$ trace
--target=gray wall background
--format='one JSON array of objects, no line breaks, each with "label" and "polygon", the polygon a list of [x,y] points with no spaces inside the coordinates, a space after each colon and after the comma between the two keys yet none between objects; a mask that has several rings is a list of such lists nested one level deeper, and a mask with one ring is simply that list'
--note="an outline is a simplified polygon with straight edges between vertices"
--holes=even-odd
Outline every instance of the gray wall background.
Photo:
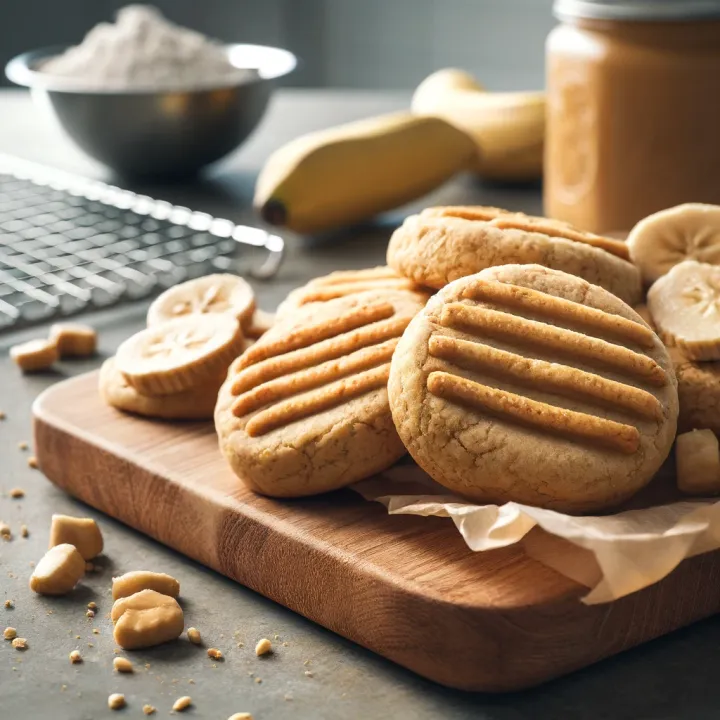
[{"label": "gray wall background", "polygon": [[[303,70],[295,75],[289,84],[318,87],[410,89],[435,68],[457,66],[473,71],[490,90],[539,88],[543,86],[543,41],[554,24],[551,13],[551,0],[155,0],[154,4],[173,20],[225,41],[242,41],[284,46],[296,52],[303,60]],[[111,0],[0,0],[0,63],[25,50],[44,45],[77,43],[88,29],[100,21],[110,19],[126,2]]]}]

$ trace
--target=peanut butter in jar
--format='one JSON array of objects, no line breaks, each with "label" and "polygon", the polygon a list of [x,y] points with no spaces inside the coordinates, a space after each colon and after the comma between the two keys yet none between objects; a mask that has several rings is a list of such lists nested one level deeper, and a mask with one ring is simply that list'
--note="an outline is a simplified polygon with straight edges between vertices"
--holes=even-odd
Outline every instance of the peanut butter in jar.
[{"label": "peanut butter in jar", "polygon": [[545,214],[590,231],[605,233],[629,231],[637,221],[656,211],[685,202],[720,203],[720,0],[555,0],[554,11],[560,22],[547,39],[547,85],[548,99],[544,189]]}]

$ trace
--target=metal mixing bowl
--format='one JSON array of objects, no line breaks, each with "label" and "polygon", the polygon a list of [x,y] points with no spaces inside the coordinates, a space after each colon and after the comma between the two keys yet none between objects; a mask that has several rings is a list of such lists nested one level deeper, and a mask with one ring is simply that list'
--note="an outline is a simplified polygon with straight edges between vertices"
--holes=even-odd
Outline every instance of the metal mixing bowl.
[{"label": "metal mixing bowl", "polygon": [[260,121],[277,80],[291,72],[297,65],[297,58],[286,50],[258,45],[237,44],[226,47],[230,63],[239,68],[256,69],[257,76],[246,81],[220,87],[174,91],[120,91],[83,88],[76,80],[42,73],[42,62],[63,52],[66,47],[50,47],[32,51],[16,57],[6,65],[6,75],[13,82],[31,88],[33,95],[50,105],[63,128],[82,150],[121,175],[136,177],[175,177],[193,174],[206,165],[223,157],[244,141]]}]

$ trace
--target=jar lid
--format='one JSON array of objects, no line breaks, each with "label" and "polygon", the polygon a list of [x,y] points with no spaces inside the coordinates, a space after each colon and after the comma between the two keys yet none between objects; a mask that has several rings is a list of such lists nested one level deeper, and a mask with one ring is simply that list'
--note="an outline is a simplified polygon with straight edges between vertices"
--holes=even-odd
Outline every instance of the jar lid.
[{"label": "jar lid", "polygon": [[664,21],[709,18],[720,18],[720,0],[554,0],[553,13],[560,19],[579,18],[609,20],[648,21]]}]

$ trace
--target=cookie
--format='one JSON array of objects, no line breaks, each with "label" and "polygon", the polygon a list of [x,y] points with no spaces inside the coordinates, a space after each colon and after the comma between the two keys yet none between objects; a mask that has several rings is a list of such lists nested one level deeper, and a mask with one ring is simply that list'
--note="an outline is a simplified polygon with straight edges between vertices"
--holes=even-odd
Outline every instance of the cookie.
[{"label": "cookie", "polygon": [[676,442],[676,460],[678,489],[685,493],[695,495],[712,495],[720,493],[720,450],[717,437],[711,430],[696,430],[678,435]]},{"label": "cookie", "polygon": [[429,298],[430,292],[418,286],[412,281],[400,275],[386,265],[372,268],[357,270],[339,271],[313,279],[305,285],[290,292],[286,299],[278,306],[277,317],[282,318],[289,316],[299,308],[311,303],[318,303],[362,292],[392,290],[404,290],[416,293],[423,303]]},{"label": "cookie", "polygon": [[215,419],[221,450],[240,479],[252,489],[263,494],[280,497],[306,496],[338,488],[386,469],[406,452],[395,430],[388,405],[387,382],[392,354],[404,329],[423,305],[412,293],[400,291],[370,291],[307,306],[275,326],[234,362],[219,396]]},{"label": "cookie", "polygon": [[142,395],[128,383],[116,366],[114,358],[109,358],[102,365],[99,378],[99,391],[103,400],[109,405],[123,411],[151,418],[175,420],[203,420],[212,418],[219,390],[225,378],[225,373],[220,374],[208,381],[190,390],[173,394],[160,396],[150,396]]},{"label": "cookie", "polygon": [[586,512],[611,507],[630,497],[648,482],[667,456],[674,440],[678,407],[676,383],[671,361],[659,338],[630,307],[607,291],[568,274],[538,266],[510,265],[490,269],[454,282],[435,295],[407,328],[393,357],[388,389],[392,413],[398,432],[416,462],[439,483],[479,503],[515,501],[567,512]]},{"label": "cookie", "polygon": [[254,293],[250,285],[240,276],[229,274],[213,274],[184,282],[165,291],[153,301],[148,310],[147,325],[151,327],[163,322],[192,314],[228,314],[237,319],[244,328],[251,324],[256,305]]},{"label": "cookie", "polygon": [[720,266],[689,260],[677,264],[666,274],[658,279],[648,291],[647,305],[659,335],[667,345],[677,347],[691,360],[720,360]]},{"label": "cookie", "polygon": [[387,263],[397,272],[419,284],[439,289],[452,281],[493,266],[516,263],[541,265],[566,272],[603,287],[629,304],[635,304],[641,300],[641,283],[639,271],[630,263],[626,244],[622,241],[582,232],[563,222],[486,207],[440,207],[426,209],[418,215],[410,216],[394,233],[388,246]]},{"label": "cookie", "polygon": [[678,432],[686,432],[696,429],[709,429],[720,435],[720,362],[696,362],[688,359],[679,348],[668,348],[668,352],[673,363],[678,385],[679,407]]}]

